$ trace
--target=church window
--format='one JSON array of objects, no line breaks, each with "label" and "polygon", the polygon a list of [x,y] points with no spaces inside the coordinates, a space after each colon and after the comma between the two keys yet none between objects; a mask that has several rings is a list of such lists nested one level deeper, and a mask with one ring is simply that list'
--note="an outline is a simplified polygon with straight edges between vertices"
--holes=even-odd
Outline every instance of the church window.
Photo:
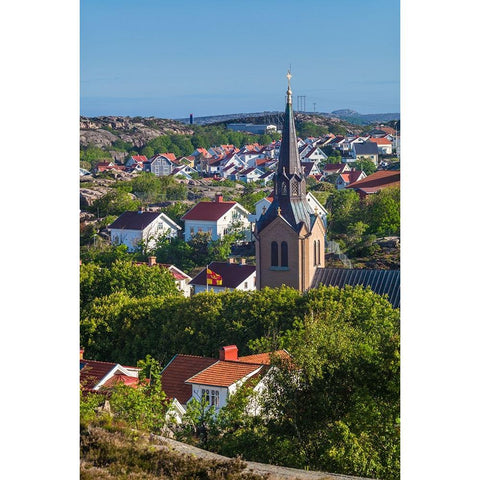
[{"label": "church window", "polygon": [[292,195],[298,195],[299,193],[299,187],[298,182],[294,181],[292,184]]},{"label": "church window", "polygon": [[313,261],[314,266],[317,265],[317,242],[315,239],[313,243],[314,257],[314,263]]},{"label": "church window", "polygon": [[281,266],[284,267],[288,267],[288,245],[286,242],[282,242],[281,245]]},{"label": "church window", "polygon": [[278,266],[278,245],[275,241],[271,243],[271,266]]},{"label": "church window", "polygon": [[318,264],[322,263],[321,262],[321,253],[320,255],[321,251],[321,243],[319,239],[317,242],[317,251],[318,249],[317,254]]},{"label": "church window", "polygon": [[282,195],[286,195],[287,193],[287,186],[286,182],[282,182],[282,189],[281,193]]}]

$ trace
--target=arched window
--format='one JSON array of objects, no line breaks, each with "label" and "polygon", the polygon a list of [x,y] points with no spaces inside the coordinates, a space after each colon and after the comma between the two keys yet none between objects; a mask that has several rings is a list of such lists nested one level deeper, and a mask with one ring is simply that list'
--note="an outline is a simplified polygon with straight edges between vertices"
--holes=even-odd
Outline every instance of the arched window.
[{"label": "arched window", "polygon": [[277,242],[273,241],[271,244],[271,266],[278,266],[278,246]]},{"label": "arched window", "polygon": [[315,239],[313,243],[314,262],[314,266],[317,265],[317,242]]},{"label": "arched window", "polygon": [[281,266],[284,267],[288,267],[288,246],[286,242],[282,242],[281,245]]},{"label": "arched window", "polygon": [[317,242],[317,258],[318,264],[321,264],[321,243],[319,239]]}]

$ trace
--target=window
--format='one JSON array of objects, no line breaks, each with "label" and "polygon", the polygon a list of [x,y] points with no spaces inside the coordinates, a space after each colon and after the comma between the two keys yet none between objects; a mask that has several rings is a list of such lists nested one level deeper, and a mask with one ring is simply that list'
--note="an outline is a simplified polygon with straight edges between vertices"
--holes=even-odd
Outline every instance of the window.
[{"label": "window", "polygon": [[288,246],[286,242],[282,242],[281,245],[281,266],[284,267],[288,267]]},{"label": "window", "polygon": [[193,236],[194,234],[194,227],[190,227],[190,235]]},{"label": "window", "polygon": [[210,390],[208,389],[202,389],[202,398],[206,398],[205,399],[208,404],[210,404]]},{"label": "window", "polygon": [[319,265],[321,262],[321,243],[319,239],[317,242],[317,259]]},{"label": "window", "polygon": [[208,389],[203,389],[201,390],[202,396],[203,399],[204,397],[208,405],[212,405],[218,408],[219,406],[219,392],[218,390]]},{"label": "window", "polygon": [[248,281],[244,282],[244,288],[247,289],[248,287],[248,282],[246,282]]},{"label": "window", "polygon": [[278,245],[275,241],[271,243],[271,266],[278,266]]},{"label": "window", "polygon": [[314,257],[314,263],[313,261],[314,266],[317,265],[317,242],[315,239],[313,243]]}]

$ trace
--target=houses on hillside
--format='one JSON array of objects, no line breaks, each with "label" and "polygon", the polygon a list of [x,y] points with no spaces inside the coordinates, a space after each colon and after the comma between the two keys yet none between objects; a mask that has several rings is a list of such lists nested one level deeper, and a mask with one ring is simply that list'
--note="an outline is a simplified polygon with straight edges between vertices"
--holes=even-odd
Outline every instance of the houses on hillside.
[{"label": "houses on hillside", "polygon": [[369,195],[374,194],[385,188],[392,187],[400,187],[400,171],[394,170],[391,171],[387,170],[381,170],[383,171],[378,171],[364,178],[347,185],[346,188],[350,188],[355,190],[359,194],[362,199]]}]

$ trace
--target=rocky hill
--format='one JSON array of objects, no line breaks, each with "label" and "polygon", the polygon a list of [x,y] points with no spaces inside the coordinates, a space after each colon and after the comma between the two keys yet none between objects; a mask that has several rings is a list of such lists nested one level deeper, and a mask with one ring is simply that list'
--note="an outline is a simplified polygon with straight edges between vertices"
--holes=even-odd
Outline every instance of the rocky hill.
[{"label": "rocky hill", "polygon": [[193,130],[183,123],[167,119],[162,119],[151,117],[132,117],[108,116],[92,117],[80,117],[80,145],[84,147],[90,144],[99,147],[111,147],[117,141],[129,142],[139,149],[145,146],[147,142],[161,135],[172,134],[193,134]]}]

